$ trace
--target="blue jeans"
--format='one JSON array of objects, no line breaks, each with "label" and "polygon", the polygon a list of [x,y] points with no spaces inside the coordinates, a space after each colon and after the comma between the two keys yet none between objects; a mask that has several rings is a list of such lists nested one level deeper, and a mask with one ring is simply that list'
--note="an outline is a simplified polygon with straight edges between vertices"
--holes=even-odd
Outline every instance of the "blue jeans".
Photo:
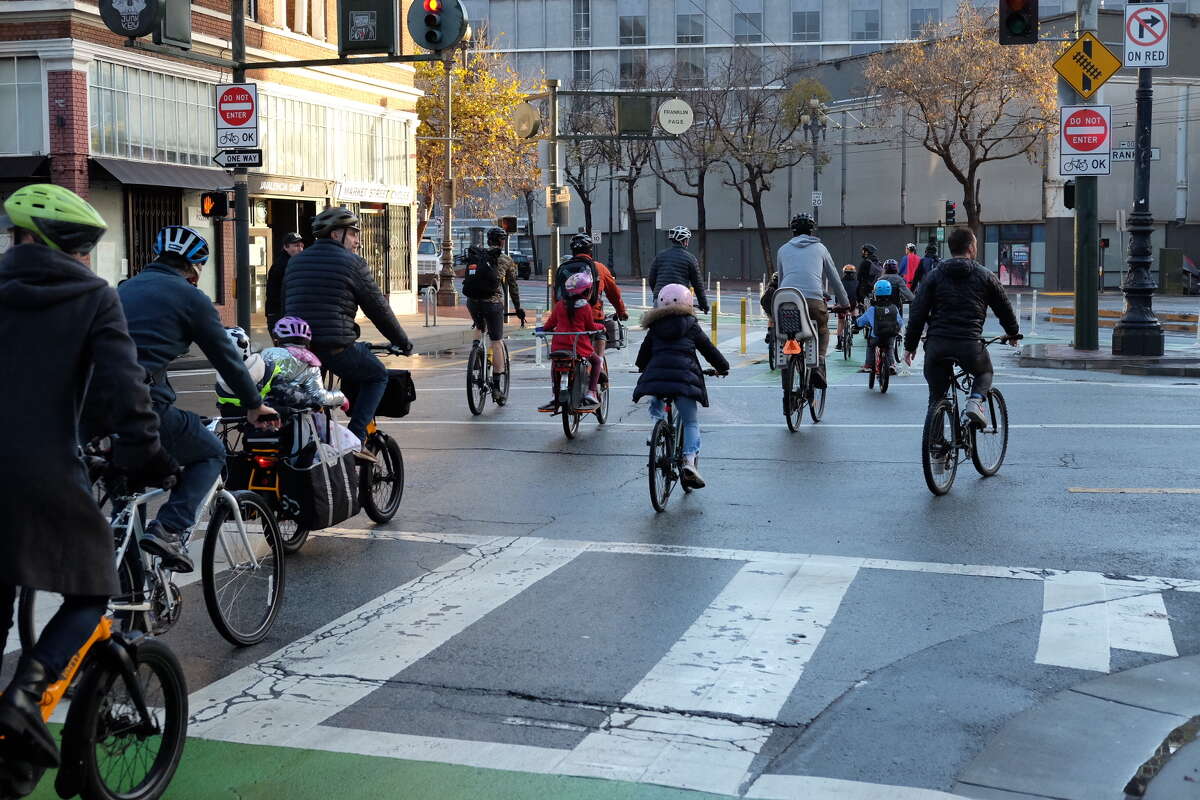
[{"label": "blue jeans", "polygon": [[[674,400],[677,417],[683,428],[683,455],[697,455],[701,446],[700,429],[698,421],[699,403],[692,399],[679,397]],[[666,419],[665,412],[662,402],[657,398],[653,398],[650,405],[650,414],[653,419]]]},{"label": "blue jeans", "polygon": [[366,343],[359,342],[334,355],[318,354],[324,366],[346,383],[356,384],[357,394],[352,406],[348,429],[359,439],[365,442],[367,427],[386,391],[388,380],[387,368],[370,350]]},{"label": "blue jeans", "polygon": [[[56,676],[61,675],[70,660],[89,638],[107,608],[107,597],[97,596],[65,595],[61,606],[44,628],[31,654],[40,663]],[[0,585],[0,655],[6,650],[8,630],[12,622],[17,590],[16,586]]]},{"label": "blue jeans", "polygon": [[159,432],[163,447],[184,469],[183,474],[167,501],[158,512],[157,519],[162,527],[175,533],[189,530],[195,523],[197,512],[200,504],[219,476],[225,463],[226,455],[224,444],[206,428],[197,414],[166,405],[155,405],[159,420]]}]

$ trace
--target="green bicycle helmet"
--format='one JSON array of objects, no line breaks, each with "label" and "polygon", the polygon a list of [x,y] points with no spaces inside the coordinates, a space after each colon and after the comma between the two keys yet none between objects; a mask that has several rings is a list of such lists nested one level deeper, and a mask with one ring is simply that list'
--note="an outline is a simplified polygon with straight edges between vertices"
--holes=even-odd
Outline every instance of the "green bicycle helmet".
[{"label": "green bicycle helmet", "polygon": [[69,253],[88,254],[107,230],[107,224],[95,209],[80,196],[66,188],[51,184],[33,184],[18,189],[4,203],[5,216],[0,217],[0,229],[17,227],[31,231],[49,247]]},{"label": "green bicycle helmet", "polygon": [[311,227],[314,238],[329,238],[334,230],[345,228],[360,230],[361,226],[359,218],[347,209],[343,207],[330,207],[321,212],[313,218]]}]

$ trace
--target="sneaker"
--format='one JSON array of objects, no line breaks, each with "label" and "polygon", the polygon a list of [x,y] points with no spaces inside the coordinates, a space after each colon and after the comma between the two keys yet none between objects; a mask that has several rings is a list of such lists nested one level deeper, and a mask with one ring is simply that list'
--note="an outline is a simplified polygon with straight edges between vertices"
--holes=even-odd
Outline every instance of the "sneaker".
[{"label": "sneaker", "polygon": [[868,365],[864,365],[859,368],[858,373],[869,373],[873,371],[872,367]]},{"label": "sneaker", "polygon": [[374,454],[365,449],[361,449],[354,452],[353,455],[355,459],[361,462],[371,464],[378,464],[378,459]]},{"label": "sneaker", "polygon": [[165,529],[157,520],[153,520],[147,525],[140,543],[141,549],[161,559],[165,568],[170,571],[180,573],[190,573],[194,571],[194,565],[183,545],[181,534]]},{"label": "sneaker", "polygon": [[897,367],[895,365],[891,365],[889,366],[890,374],[893,375],[897,375],[898,373]]},{"label": "sneaker", "polygon": [[811,381],[813,386],[818,389],[822,389],[827,388],[827,383],[824,364],[811,372]]},{"label": "sneaker", "polygon": [[584,396],[581,404],[585,407],[595,407],[600,405],[598,398],[593,393],[589,393]]},{"label": "sneaker", "polygon": [[972,396],[967,399],[965,407],[965,414],[972,423],[979,428],[984,428],[988,425],[988,420],[983,398]]},{"label": "sneaker", "polygon": [[703,488],[707,485],[694,464],[685,464],[682,469],[681,484],[688,488],[697,489]]},{"label": "sneaker", "polygon": [[552,413],[556,411],[558,406],[557,400],[553,399],[551,401],[538,407],[538,412],[547,413]]},{"label": "sneaker", "polygon": [[[48,686],[54,682],[55,677],[39,660],[23,654],[18,663],[16,672],[4,695],[0,697],[0,735],[3,739],[7,756],[14,760],[24,761],[36,767],[57,767],[61,761],[55,739],[42,718],[40,702]],[[7,798],[8,787],[3,787]]]}]

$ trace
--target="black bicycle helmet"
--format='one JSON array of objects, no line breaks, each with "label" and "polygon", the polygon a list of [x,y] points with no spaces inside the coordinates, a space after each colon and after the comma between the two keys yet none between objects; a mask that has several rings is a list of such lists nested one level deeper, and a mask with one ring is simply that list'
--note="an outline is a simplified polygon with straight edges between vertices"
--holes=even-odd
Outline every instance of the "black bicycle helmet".
[{"label": "black bicycle helmet", "polygon": [[321,212],[312,219],[312,232],[315,238],[329,238],[334,230],[346,228],[361,230],[361,225],[358,217],[344,207],[330,207]]},{"label": "black bicycle helmet", "polygon": [[594,242],[591,236],[585,233],[578,233],[572,237],[570,244],[570,248],[573,254],[584,253],[592,253]]},{"label": "black bicycle helmet", "polygon": [[493,247],[502,245],[508,236],[508,233],[501,228],[493,226],[486,231],[486,240],[488,245]]},{"label": "black bicycle helmet", "polygon": [[809,234],[816,228],[816,224],[812,216],[806,212],[801,212],[792,218],[790,225],[793,235]]}]

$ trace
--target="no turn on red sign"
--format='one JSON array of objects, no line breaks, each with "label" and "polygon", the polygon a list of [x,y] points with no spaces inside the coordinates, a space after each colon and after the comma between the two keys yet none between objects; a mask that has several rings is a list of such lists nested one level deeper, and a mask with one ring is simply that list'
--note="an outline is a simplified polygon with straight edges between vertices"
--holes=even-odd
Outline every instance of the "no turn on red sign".
[{"label": "no turn on red sign", "polygon": [[1060,135],[1059,140],[1060,162],[1060,176],[1067,177],[1110,174],[1111,156],[1110,106],[1067,106],[1060,109]]},{"label": "no turn on red sign", "polygon": [[1167,67],[1168,61],[1170,22],[1170,3],[1143,3],[1125,5],[1124,57],[1124,66],[1141,68]]},{"label": "no turn on red sign", "polygon": [[259,148],[257,87],[254,83],[216,85],[216,144],[219,149]]}]

